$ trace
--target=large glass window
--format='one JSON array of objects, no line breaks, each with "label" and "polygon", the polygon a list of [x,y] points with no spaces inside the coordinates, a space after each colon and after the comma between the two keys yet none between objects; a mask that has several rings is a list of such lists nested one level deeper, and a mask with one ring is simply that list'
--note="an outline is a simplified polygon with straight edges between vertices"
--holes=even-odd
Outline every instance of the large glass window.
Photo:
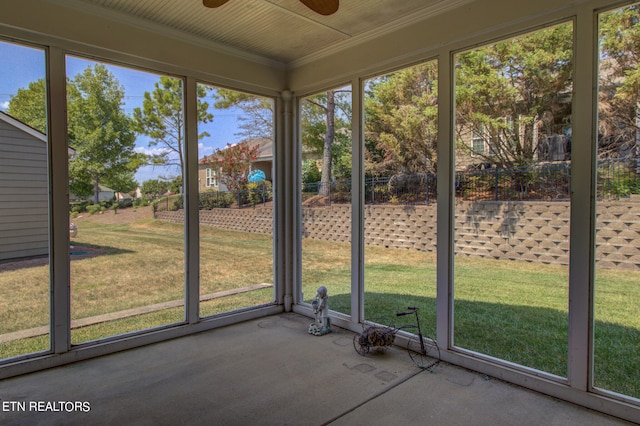
[{"label": "large glass window", "polygon": [[423,320],[423,333],[435,338],[436,256],[437,114],[438,110],[437,61],[432,61],[365,81],[365,230],[365,319],[386,325],[400,325],[395,313],[413,305],[420,309]]},{"label": "large glass window", "polygon": [[351,149],[352,145],[351,124],[351,86],[333,89],[304,98],[301,103],[302,156],[302,289],[304,302],[310,303],[314,298],[320,285],[328,289],[330,309],[345,314],[351,314]]},{"label": "large glass window", "polygon": [[[454,345],[458,347],[560,376],[567,376],[568,348],[569,175],[570,166],[573,24],[565,23],[455,55],[455,112],[456,116],[455,197]],[[480,137],[490,149],[481,152],[475,139]]]},{"label": "large glass window", "polygon": [[640,54],[640,3],[599,14],[599,109],[597,157],[596,251],[594,349],[594,386],[640,399],[640,360],[639,354],[640,330],[640,196],[640,75],[638,69]]},{"label": "large glass window", "polygon": [[0,359],[46,350],[50,348],[49,326],[50,322],[50,274],[48,262],[49,249],[48,152],[46,102],[45,52],[41,49],[0,41],[0,137]]},{"label": "large glass window", "polygon": [[73,344],[184,321],[184,219],[167,213],[183,201],[182,180],[184,164],[183,82],[179,79],[69,56],[66,61],[68,82],[69,173],[70,177],[71,219],[77,227],[77,234],[71,242],[71,338]]},{"label": "large glass window", "polygon": [[198,88],[198,122],[199,143],[198,161],[200,236],[200,315],[205,316],[274,302],[273,231],[273,176],[274,152],[273,119],[273,100],[232,90],[200,84]]}]

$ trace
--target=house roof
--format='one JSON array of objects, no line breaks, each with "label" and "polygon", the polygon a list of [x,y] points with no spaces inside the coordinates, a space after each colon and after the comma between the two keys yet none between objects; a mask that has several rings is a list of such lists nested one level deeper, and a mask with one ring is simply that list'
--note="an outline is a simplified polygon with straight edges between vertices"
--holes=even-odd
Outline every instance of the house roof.
[{"label": "house roof", "polygon": [[[244,142],[248,143],[250,147],[257,146],[258,148],[258,158],[254,161],[271,161],[273,158],[273,143],[272,139],[268,138],[257,138],[241,141],[240,143]],[[212,154],[199,159],[199,164],[205,164],[210,163],[214,161],[216,156],[216,152]]]},{"label": "house roof", "polygon": [[[47,135],[12,116],[0,110],[0,120],[1,120],[23,132],[30,135],[35,138],[46,144],[48,141]],[[72,154],[76,152],[75,148],[69,147],[68,150],[68,154]]]},{"label": "house roof", "polygon": [[114,192],[116,191],[108,187],[102,185],[98,185],[99,191],[102,192]]},{"label": "house roof", "polygon": [[4,112],[0,111],[0,119],[10,125],[26,133],[43,142],[43,143],[47,143],[47,136],[38,130],[32,127],[10,115]]}]

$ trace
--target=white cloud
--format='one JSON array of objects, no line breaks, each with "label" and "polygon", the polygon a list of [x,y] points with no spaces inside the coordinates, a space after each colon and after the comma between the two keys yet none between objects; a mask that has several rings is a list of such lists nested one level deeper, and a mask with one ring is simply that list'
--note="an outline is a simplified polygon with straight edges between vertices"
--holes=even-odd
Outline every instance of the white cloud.
[{"label": "white cloud", "polygon": [[214,152],[214,148],[213,147],[204,145],[201,141],[198,145],[198,150],[199,156],[205,156],[213,153]]},{"label": "white cloud", "polygon": [[9,105],[9,101],[5,101],[0,103],[0,110],[5,111],[7,110]]},{"label": "white cloud", "polygon": [[165,148],[159,147],[155,147],[151,148],[142,146],[136,146],[134,149],[135,152],[140,153],[147,155],[160,155],[169,152],[169,150]]}]

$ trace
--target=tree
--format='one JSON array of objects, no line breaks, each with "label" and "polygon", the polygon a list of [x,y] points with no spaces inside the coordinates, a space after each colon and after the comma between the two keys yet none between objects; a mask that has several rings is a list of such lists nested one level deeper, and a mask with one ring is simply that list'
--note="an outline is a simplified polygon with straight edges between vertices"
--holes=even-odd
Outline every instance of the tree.
[{"label": "tree", "polygon": [[328,91],[326,94],[326,105],[324,109],[326,115],[322,162],[321,179],[322,186],[320,192],[321,195],[326,195],[332,179],[332,164],[333,160],[332,151],[332,145],[334,140],[335,130],[335,91]]},{"label": "tree", "polygon": [[251,164],[257,159],[259,147],[256,145],[251,145],[245,141],[234,145],[228,144],[225,149],[218,149],[211,157],[212,169],[220,171],[220,181],[227,187],[229,191],[236,192],[246,189],[248,181],[248,176],[251,169]]},{"label": "tree", "polygon": [[[150,137],[149,147],[160,147],[162,152],[151,157],[152,164],[162,166],[179,166],[181,174],[184,169],[184,140],[185,134],[184,130],[183,95],[182,80],[164,76],[155,83],[155,88],[153,92],[144,92],[143,108],[135,108],[133,116],[136,132]],[[213,120],[213,115],[208,112],[208,103],[202,100],[207,96],[207,86],[197,85],[197,115],[199,123],[206,123]],[[203,132],[198,135],[198,139],[202,139],[210,134]]]},{"label": "tree", "polygon": [[155,179],[151,179],[143,182],[141,186],[141,193],[145,196],[149,198],[154,198],[162,195],[169,191],[171,183],[166,181]]},{"label": "tree", "polygon": [[144,156],[134,152],[135,144],[135,134],[132,129],[131,119],[126,116],[122,108],[124,89],[103,64],[96,64],[93,68],[88,67],[68,83],[68,117],[69,145],[75,150],[69,164],[71,192],[78,196],[86,196],[93,193],[97,204],[100,183],[107,186],[118,192],[129,192],[137,186],[133,178],[135,172],[145,161]]},{"label": "tree", "polygon": [[307,159],[303,161],[301,171],[303,184],[315,184],[321,180],[321,174],[320,170],[317,165],[317,161],[313,159]]},{"label": "tree", "polygon": [[40,79],[30,83],[26,89],[22,88],[18,89],[17,94],[11,97],[7,110],[8,114],[36,129],[42,133],[47,134],[46,94],[46,84],[44,79]]},{"label": "tree", "polygon": [[[124,91],[117,81],[104,65],[97,64],[94,68],[89,67],[67,83],[68,111],[68,143],[74,150],[69,164],[71,192],[80,197],[95,196],[94,201],[97,201],[98,188],[101,183],[118,192],[128,192],[135,188],[134,173],[145,162],[145,156],[134,152],[135,136],[131,128],[131,122],[121,109]],[[44,78],[29,84],[28,88],[19,89],[17,93],[10,101],[8,113],[45,134],[47,130],[46,101],[46,84]]]},{"label": "tree", "polygon": [[183,186],[183,179],[181,175],[179,175],[169,180],[169,191],[173,192],[174,193],[181,193]]},{"label": "tree", "polygon": [[[340,161],[344,155],[350,158],[351,136],[351,106],[350,99],[344,94],[351,94],[350,90],[331,90],[324,93],[306,98],[302,105],[302,146],[310,152],[322,155],[321,182],[320,195],[328,195],[333,177],[334,162],[336,147],[341,152]],[[340,135],[343,143],[339,146],[335,145],[336,135]],[[343,164],[344,160],[339,162]]]},{"label": "tree", "polygon": [[600,14],[600,37],[601,55],[599,104],[599,136],[599,157],[615,157],[627,154],[640,155],[640,73],[639,66],[640,58],[640,8],[637,4]]},{"label": "tree", "polygon": [[214,105],[216,109],[228,109],[234,107],[241,109],[245,114],[238,119],[243,122],[239,127],[242,130],[236,134],[246,139],[257,139],[262,138],[271,139],[273,136],[273,101],[268,98],[256,96],[233,90],[221,88],[215,88],[213,96],[216,101]]},{"label": "tree", "polygon": [[393,74],[373,80],[369,83],[365,100],[365,173],[371,176],[386,176],[399,173],[414,173],[436,172],[437,158],[437,114],[438,110],[437,87],[437,62],[430,62],[399,71]]},{"label": "tree", "polygon": [[[547,136],[562,134],[570,125],[572,81],[573,28],[571,24],[562,24],[457,55],[456,72],[456,122],[459,141],[471,136],[483,138],[486,145],[491,148],[487,151],[474,153],[488,162],[507,167],[532,164],[541,141]],[[461,142],[458,147],[471,153],[472,148]]]}]

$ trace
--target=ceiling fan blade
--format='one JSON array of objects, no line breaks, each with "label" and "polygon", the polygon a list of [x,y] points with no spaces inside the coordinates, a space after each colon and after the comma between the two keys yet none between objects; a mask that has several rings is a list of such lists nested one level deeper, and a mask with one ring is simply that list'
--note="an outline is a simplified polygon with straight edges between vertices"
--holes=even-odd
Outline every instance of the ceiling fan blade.
[{"label": "ceiling fan blade", "polygon": [[206,7],[211,8],[215,8],[224,5],[229,0],[203,0],[203,5]]},{"label": "ceiling fan blade", "polygon": [[334,13],[338,10],[339,6],[339,0],[300,0],[304,5],[316,12],[322,15],[328,16]]}]

